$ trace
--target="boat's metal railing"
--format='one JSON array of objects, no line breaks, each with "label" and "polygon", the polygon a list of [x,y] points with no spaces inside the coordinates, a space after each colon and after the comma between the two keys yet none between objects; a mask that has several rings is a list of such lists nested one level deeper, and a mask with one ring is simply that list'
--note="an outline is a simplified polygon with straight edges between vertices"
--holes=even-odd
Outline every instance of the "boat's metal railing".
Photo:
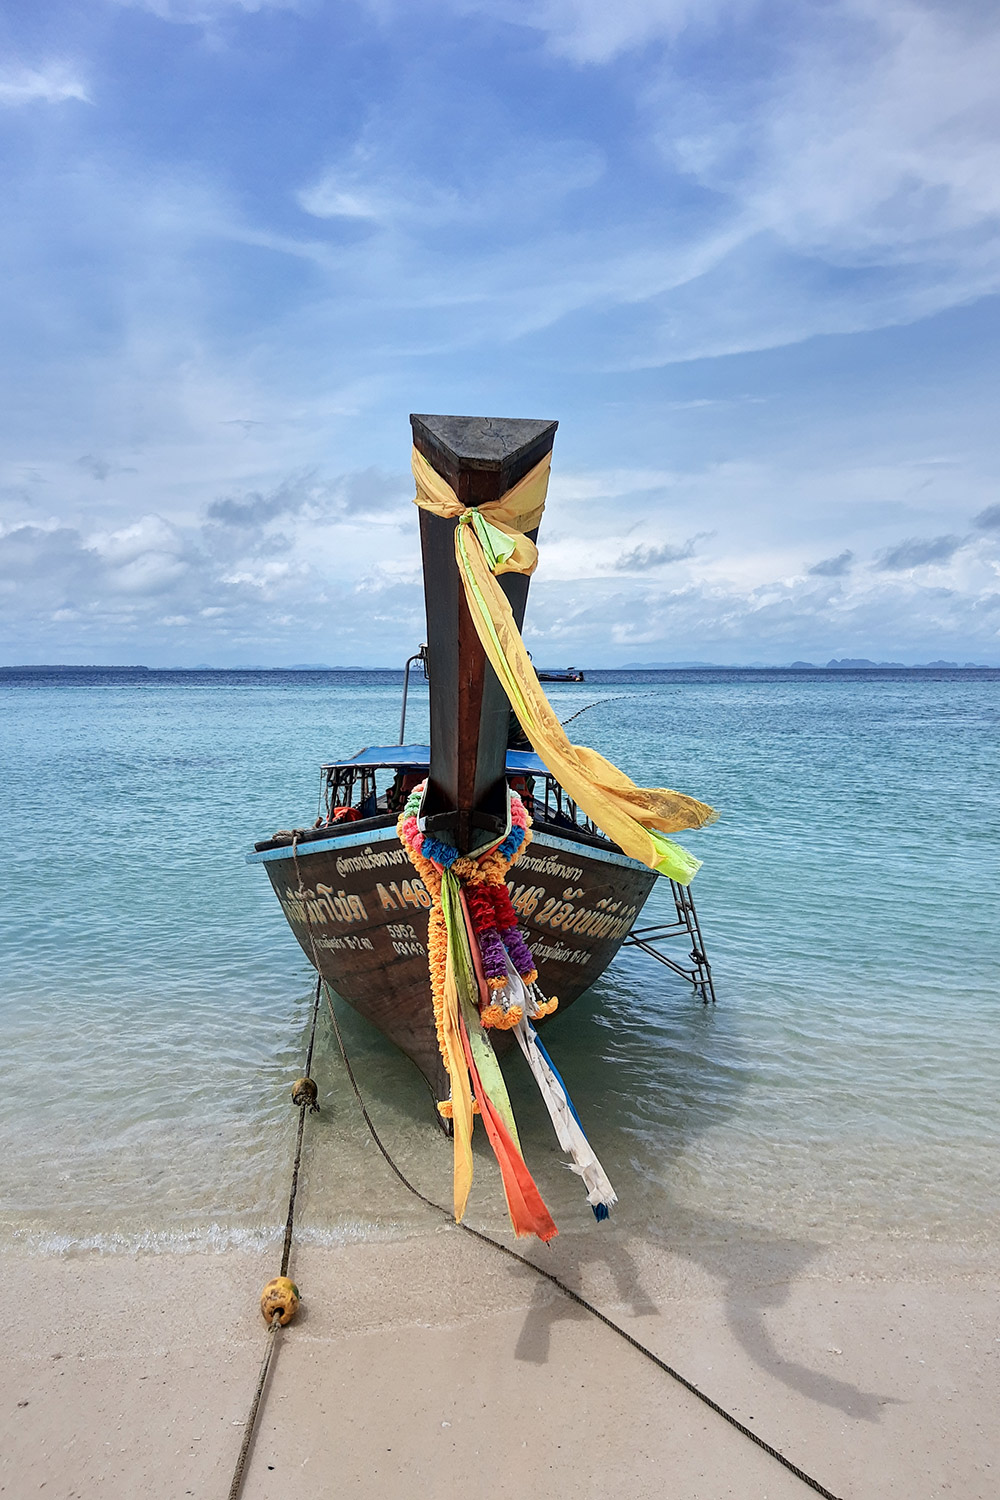
[{"label": "boat's metal railing", "polygon": [[[319,816],[329,818],[337,807],[354,806],[363,812],[367,804],[374,810],[381,791],[376,782],[376,771],[390,768],[331,765],[323,768],[318,809]],[[579,831],[606,842],[606,837],[565,792],[553,776],[547,774],[542,778],[530,774],[524,778],[533,817],[554,827]],[[519,782],[523,778],[509,772],[509,779]],[[422,658],[418,655],[411,658],[408,665]],[[404,720],[400,729],[405,728],[405,701],[404,697]]]},{"label": "boat's metal railing", "polygon": [[319,815],[329,820],[337,807],[356,807],[362,816],[373,816],[377,809],[378,792],[375,768],[331,767],[323,769],[321,786]]},{"label": "boat's metal railing", "polygon": [[565,826],[574,828],[599,838],[606,837],[590,818],[583,814],[574,801],[568,795],[552,775],[546,775],[544,779],[544,789],[541,797],[535,795],[534,816],[554,826]]}]

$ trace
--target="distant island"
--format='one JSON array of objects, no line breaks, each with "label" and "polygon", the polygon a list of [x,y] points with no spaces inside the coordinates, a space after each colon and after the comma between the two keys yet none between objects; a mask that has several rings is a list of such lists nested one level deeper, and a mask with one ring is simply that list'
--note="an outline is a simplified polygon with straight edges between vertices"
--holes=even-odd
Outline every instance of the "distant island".
[{"label": "distant island", "polygon": [[724,664],[705,662],[630,662],[617,669],[613,668],[603,670],[716,670],[739,671],[762,670],[864,670],[871,669],[922,670],[941,669],[964,670],[994,670],[988,664],[939,660],[911,665],[894,661],[875,661],[864,658],[829,659],[825,664],[798,660],[788,663],[770,664],[761,662]]},{"label": "distant island", "polygon": [[[983,665],[972,662],[959,663],[952,661],[938,660],[920,664],[915,664],[911,667],[899,662],[875,662],[868,659],[845,659],[832,659],[825,664],[826,669],[868,669],[889,668],[907,670],[948,669],[983,669]],[[823,669],[811,663],[797,661],[790,664],[790,669]]]}]

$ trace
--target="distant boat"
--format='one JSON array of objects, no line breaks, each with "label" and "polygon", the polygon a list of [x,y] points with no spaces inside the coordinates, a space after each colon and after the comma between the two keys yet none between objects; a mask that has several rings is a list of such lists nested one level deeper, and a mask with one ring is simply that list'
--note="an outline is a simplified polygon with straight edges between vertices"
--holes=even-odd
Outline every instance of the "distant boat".
[{"label": "distant boat", "polygon": [[[263,864],[294,937],[334,990],[415,1062],[437,1101],[448,1100],[449,1084],[435,1029],[427,950],[430,896],[397,834],[397,818],[411,790],[426,779],[422,826],[462,854],[502,837],[510,787],[521,796],[533,820],[532,841],[508,875],[510,897],[535,959],[545,994],[558,997],[562,1013],[601,975],[630,934],[658,877],[652,869],[625,854],[583,815],[534,752],[508,748],[510,705],[487,659],[465,602],[455,556],[456,521],[421,510],[420,525],[427,618],[427,646],[420,656],[429,663],[430,745],[373,746],[322,767],[321,816],[309,830],[283,831],[257,843],[248,860]],[[556,422],[412,416],[414,446],[469,507],[498,500],[551,452]],[[521,629],[529,579],[510,571],[498,579]],[[679,927],[704,961],[689,895],[675,885]],[[540,675],[543,680],[583,681],[582,671]],[[510,1044],[510,1031],[489,1032],[498,1051]]]},{"label": "distant boat", "polygon": [[571,667],[562,669],[538,670],[537,675],[540,682],[582,682],[586,681],[584,671]]}]

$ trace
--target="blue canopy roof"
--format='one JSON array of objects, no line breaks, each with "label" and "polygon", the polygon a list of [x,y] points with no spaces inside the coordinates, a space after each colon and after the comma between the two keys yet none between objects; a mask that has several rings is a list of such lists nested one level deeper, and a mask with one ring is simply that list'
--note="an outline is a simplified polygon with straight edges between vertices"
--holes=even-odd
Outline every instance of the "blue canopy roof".
[{"label": "blue canopy roof", "polygon": [[[430,747],[426,745],[397,745],[386,747],[370,747],[363,749],[352,757],[326,764],[322,769],[341,768],[378,768],[412,770],[427,770],[430,760]],[[507,750],[506,771],[511,774],[546,774],[546,766],[534,752]]]}]

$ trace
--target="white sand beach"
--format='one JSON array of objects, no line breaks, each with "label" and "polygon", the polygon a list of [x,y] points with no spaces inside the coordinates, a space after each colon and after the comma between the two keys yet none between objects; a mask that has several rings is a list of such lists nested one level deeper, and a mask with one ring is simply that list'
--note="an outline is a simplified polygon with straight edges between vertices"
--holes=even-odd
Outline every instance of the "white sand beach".
[{"label": "white sand beach", "polygon": [[[291,1267],[304,1296],[296,1322],[282,1335],[244,1486],[248,1500],[297,1494],[465,1497],[502,1500],[538,1490],[551,1497],[671,1496],[673,1500],[782,1500],[810,1493],[799,1480],[552,1286],[444,1224],[424,1237],[330,1248],[299,1245]],[[528,1250],[838,1496],[991,1499],[997,1494],[996,1384],[1000,1336],[996,1313],[996,1267],[942,1246],[886,1243],[824,1253],[805,1265],[733,1243],[682,1257],[649,1242],[619,1240],[611,1233]],[[277,1259],[269,1252],[6,1258],[8,1341],[1,1374],[0,1494],[88,1500],[164,1500],[226,1496],[266,1338],[256,1300]]]}]

